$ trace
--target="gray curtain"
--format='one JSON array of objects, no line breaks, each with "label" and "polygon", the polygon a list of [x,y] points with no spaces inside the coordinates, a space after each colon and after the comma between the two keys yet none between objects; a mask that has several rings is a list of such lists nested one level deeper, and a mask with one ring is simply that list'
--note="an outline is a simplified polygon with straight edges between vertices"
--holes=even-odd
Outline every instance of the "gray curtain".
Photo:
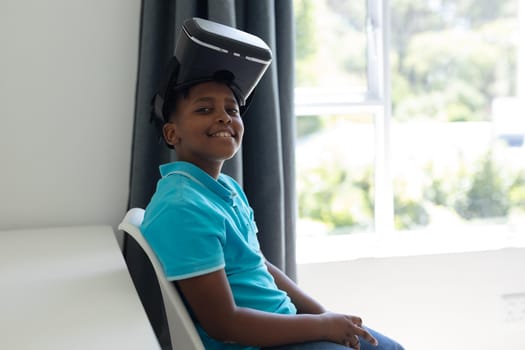
[{"label": "gray curtain", "polygon": [[[225,164],[223,171],[237,179],[242,185],[255,212],[255,218],[260,231],[259,236],[262,250],[268,259],[295,280],[296,275],[295,256],[295,220],[296,216],[294,156],[295,121],[293,107],[293,96],[294,28],[292,0],[175,0],[169,1],[143,0],[142,7],[138,76],[134,127],[129,207],[146,207],[159,179],[158,165],[173,160],[174,154],[159,139],[159,135],[150,121],[150,102],[169,59],[172,55],[182,22],[189,17],[201,17],[232,26],[259,36],[272,48],[273,62],[256,89],[251,105],[244,117],[245,133],[242,149],[237,156]],[[163,347],[168,349],[169,343],[160,294],[153,271],[139,248],[132,239],[125,239],[125,257],[145,308]]]}]

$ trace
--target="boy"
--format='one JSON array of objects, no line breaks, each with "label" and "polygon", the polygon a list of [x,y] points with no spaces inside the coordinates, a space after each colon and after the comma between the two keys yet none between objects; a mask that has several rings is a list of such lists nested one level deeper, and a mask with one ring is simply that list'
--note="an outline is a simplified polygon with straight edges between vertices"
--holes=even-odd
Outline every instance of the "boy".
[{"label": "boy", "polygon": [[176,87],[169,88],[164,99],[164,123],[162,130],[165,143],[176,150],[177,161],[160,166],[161,175],[156,192],[147,207],[141,230],[161,262],[168,278],[176,284],[185,301],[206,349],[256,349],[263,348],[312,350],[317,349],[333,350],[346,348],[387,350],[402,349],[397,343],[365,327],[359,317],[328,312],[316,301],[301,290],[291,279],[265,259],[259,248],[253,212],[240,185],[221,171],[224,161],[234,156],[241,145],[244,129],[240,113],[240,98],[230,76],[216,75],[193,83],[184,82]]}]

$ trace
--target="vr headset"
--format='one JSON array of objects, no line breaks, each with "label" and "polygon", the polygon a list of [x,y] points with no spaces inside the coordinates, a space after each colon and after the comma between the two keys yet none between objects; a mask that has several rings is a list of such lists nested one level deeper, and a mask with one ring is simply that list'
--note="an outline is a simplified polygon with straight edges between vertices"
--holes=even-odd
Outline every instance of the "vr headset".
[{"label": "vr headset", "polygon": [[199,18],[192,18],[185,21],[176,44],[174,57],[170,61],[167,73],[159,89],[152,102],[154,115],[157,122],[164,123],[169,118],[166,114],[166,97],[170,91],[180,89],[203,82],[215,80],[227,83],[232,90],[240,106],[246,108],[249,97],[271,62],[272,54],[266,43],[258,37],[243,31],[211,21]]}]

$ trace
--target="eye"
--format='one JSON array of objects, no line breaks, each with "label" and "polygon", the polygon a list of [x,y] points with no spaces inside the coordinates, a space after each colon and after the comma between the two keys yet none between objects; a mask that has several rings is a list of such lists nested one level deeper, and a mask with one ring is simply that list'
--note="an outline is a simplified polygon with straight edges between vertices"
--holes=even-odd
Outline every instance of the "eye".
[{"label": "eye", "polygon": [[238,103],[229,103],[225,105],[225,111],[231,116],[236,116],[240,115],[240,113],[239,106],[236,104]]},{"label": "eye", "polygon": [[228,114],[234,116],[238,116],[240,113],[238,109],[236,108],[228,108],[227,110]]},{"label": "eye", "polygon": [[202,107],[195,110],[195,112],[199,114],[208,114],[213,110],[210,108],[206,107]]}]

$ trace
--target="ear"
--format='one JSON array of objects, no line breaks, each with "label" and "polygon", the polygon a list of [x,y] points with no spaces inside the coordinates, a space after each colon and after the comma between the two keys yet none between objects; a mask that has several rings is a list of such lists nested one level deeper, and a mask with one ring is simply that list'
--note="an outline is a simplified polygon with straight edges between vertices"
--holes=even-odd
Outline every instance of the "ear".
[{"label": "ear", "polygon": [[166,143],[174,147],[175,146],[179,143],[180,139],[178,136],[176,124],[172,122],[167,122],[169,123],[165,123],[162,130],[163,130],[163,136]]}]

